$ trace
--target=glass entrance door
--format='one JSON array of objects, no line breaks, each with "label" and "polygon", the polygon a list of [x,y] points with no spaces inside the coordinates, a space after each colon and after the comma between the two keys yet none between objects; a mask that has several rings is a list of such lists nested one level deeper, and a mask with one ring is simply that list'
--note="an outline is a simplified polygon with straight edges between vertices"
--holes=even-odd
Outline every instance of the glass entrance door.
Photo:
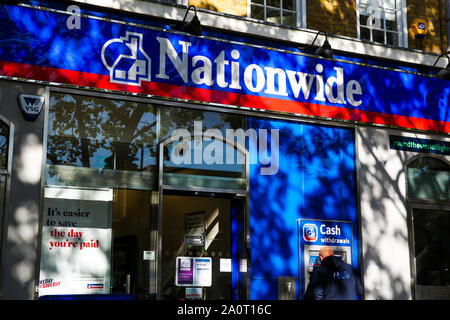
[{"label": "glass entrance door", "polygon": [[176,192],[164,194],[162,204],[162,232],[161,255],[161,299],[206,299],[210,300],[231,299],[240,299],[244,293],[243,287],[245,272],[240,272],[243,265],[243,244],[244,200],[231,196],[197,192],[184,193]]},{"label": "glass entrance door", "polygon": [[247,264],[245,247],[248,247],[248,218],[247,209],[249,154],[246,148],[245,123],[243,117],[231,114],[169,107],[164,107],[160,109],[161,117],[161,129],[158,164],[159,168],[158,183],[159,192],[157,288],[158,298],[165,299],[246,299],[246,284]]},{"label": "glass entrance door", "polygon": [[450,211],[449,207],[450,201],[450,165],[445,159],[431,155],[413,158],[409,163],[407,169],[407,185],[408,189],[410,234],[412,277],[414,284],[414,298],[418,300],[425,299],[450,299]]}]

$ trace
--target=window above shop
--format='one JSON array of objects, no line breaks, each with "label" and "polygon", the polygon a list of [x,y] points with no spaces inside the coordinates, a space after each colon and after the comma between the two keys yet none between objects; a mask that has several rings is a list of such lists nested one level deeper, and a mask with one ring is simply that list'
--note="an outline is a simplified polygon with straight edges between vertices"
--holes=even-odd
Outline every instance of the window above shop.
[{"label": "window above shop", "polygon": [[160,1],[163,3],[183,5],[188,6],[192,5],[199,8],[226,14],[263,21],[269,23],[280,25],[296,27],[305,27],[304,23],[302,23],[302,12],[301,8],[305,0],[174,0],[170,1]]},{"label": "window above shop", "polygon": [[357,33],[359,39],[394,46],[407,47],[407,36],[404,32],[404,26],[406,23],[406,5],[404,0],[357,0],[356,12],[357,16]]}]

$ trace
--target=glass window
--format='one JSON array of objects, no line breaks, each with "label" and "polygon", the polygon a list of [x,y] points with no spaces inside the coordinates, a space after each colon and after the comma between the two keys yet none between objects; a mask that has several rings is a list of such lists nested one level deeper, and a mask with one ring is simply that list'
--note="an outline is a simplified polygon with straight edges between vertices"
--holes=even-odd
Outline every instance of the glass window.
[{"label": "glass window", "polygon": [[[245,118],[231,113],[222,113],[153,105],[122,99],[51,92],[48,123],[46,184],[45,188],[42,228],[40,282],[39,295],[61,294],[130,293],[145,297],[156,294],[155,265],[156,241],[150,242],[157,228],[155,204],[158,198],[152,190],[156,185],[156,170],[158,143],[172,138],[177,129],[188,133],[192,141],[187,149],[179,148],[178,156],[190,151],[193,157],[197,148],[193,137],[197,124],[202,136],[201,163],[177,163],[172,154],[180,141],[176,139],[165,145],[163,161],[165,185],[237,189],[245,189],[245,159],[240,161],[233,146],[227,147],[218,137],[227,138],[227,129],[245,129]],[[172,253],[180,244],[171,238],[171,228],[165,229],[181,213],[192,213],[186,207],[186,202],[171,198],[178,207],[169,218],[164,220],[163,232],[165,249]],[[206,249],[211,250],[221,258],[221,251],[230,258],[229,241],[221,242],[217,236],[205,229]],[[226,278],[220,294],[213,289],[203,292],[209,297],[229,298],[231,294],[227,287],[231,280],[231,275],[213,274],[213,279]],[[230,206],[220,212],[220,233],[230,240]],[[225,157],[230,153],[234,160],[228,164]],[[205,138],[206,132],[213,133],[212,139]],[[213,212],[207,213],[205,217],[209,219]],[[164,291],[169,290],[163,282]],[[233,134],[233,143],[238,139]],[[220,207],[218,199],[214,205]],[[221,261],[213,257],[214,263]],[[175,265],[169,264],[173,272]]]},{"label": "glass window", "polygon": [[[244,207],[244,203],[229,198],[182,195],[177,195],[164,195],[163,202],[162,242],[161,261],[162,265],[161,272],[161,296],[165,299],[184,299],[188,297],[190,287],[197,287],[198,297],[202,299],[208,299],[218,300],[222,299],[231,300],[236,293],[238,277],[242,277],[242,270],[237,269],[241,258],[237,252],[243,238],[236,227],[243,222],[242,212],[238,209]],[[202,268],[210,272],[196,273],[180,265],[184,260],[196,270],[195,261],[203,261]]]},{"label": "glass window", "polygon": [[249,17],[256,19],[278,24],[293,26],[297,26],[297,1],[293,0],[260,0],[250,1],[250,8]]},{"label": "glass window", "polygon": [[50,111],[47,163],[52,164],[70,165],[80,167],[140,171],[149,171],[155,163],[156,116],[153,106],[132,102],[67,94],[56,94],[51,98]]},{"label": "glass window", "polygon": [[415,159],[409,163],[407,171],[408,197],[410,201],[411,211],[410,215],[412,231],[410,235],[413,250],[412,263],[415,273],[415,299],[448,299],[450,295],[450,250],[448,246],[450,239],[450,213],[447,203],[450,199],[450,165],[442,160],[428,156]]},{"label": "glass window", "polygon": [[52,93],[49,107],[47,150],[47,170],[43,212],[39,295],[104,293],[133,294],[145,298],[155,293],[149,278],[151,261],[143,258],[144,252],[151,256],[150,240],[152,211],[151,206],[153,180],[152,175],[156,161],[157,109],[152,105],[131,101],[63,93]]},{"label": "glass window", "polygon": [[450,249],[448,245],[450,242],[450,211],[446,210],[431,209],[421,209],[413,208],[414,247],[414,253],[416,272],[416,284],[422,286],[450,286]]},{"label": "glass window", "polygon": [[403,17],[403,11],[402,0],[359,0],[357,3],[357,11],[358,37],[361,39],[396,46],[405,46],[403,40],[405,37],[403,34],[403,22],[406,17]]},{"label": "glass window", "polygon": [[201,8],[229,14],[239,16],[244,16],[255,19],[278,24],[292,26],[299,26],[301,22],[297,23],[297,3],[302,2],[298,0],[205,0],[189,0],[188,4]]},{"label": "glass window", "polygon": [[47,184],[75,184],[91,187],[97,185],[97,178],[101,178],[104,184],[108,180],[108,186],[116,187],[133,185],[145,189],[151,184],[151,172],[155,167],[157,118],[155,108],[151,105],[128,101],[68,94],[54,93],[51,98],[49,114],[47,160]]},{"label": "glass window", "polygon": [[[237,143],[246,147],[245,118],[231,113],[220,113],[172,107],[160,107],[161,119],[161,142],[174,137],[174,141],[164,144],[164,184],[173,185],[184,185],[225,189],[245,189],[245,154],[236,150]],[[227,137],[231,144],[226,143]],[[198,133],[202,136],[194,136]],[[186,138],[181,136],[187,134]]]},{"label": "glass window", "polygon": [[407,174],[408,184],[408,197],[411,199],[419,199],[450,200],[450,165],[439,159],[431,157],[421,157],[412,161],[408,166]]}]

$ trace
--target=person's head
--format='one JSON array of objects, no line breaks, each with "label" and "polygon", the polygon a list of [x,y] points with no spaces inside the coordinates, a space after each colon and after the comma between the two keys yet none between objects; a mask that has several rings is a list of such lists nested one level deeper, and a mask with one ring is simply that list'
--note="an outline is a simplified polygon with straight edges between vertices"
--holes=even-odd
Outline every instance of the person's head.
[{"label": "person's head", "polygon": [[319,254],[320,259],[322,260],[329,256],[334,255],[334,253],[331,247],[329,246],[325,246],[320,249]]}]

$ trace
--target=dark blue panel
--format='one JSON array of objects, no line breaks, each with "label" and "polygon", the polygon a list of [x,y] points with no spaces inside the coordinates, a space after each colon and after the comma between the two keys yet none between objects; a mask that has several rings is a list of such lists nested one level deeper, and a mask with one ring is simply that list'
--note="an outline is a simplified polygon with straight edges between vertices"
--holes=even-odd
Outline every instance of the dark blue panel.
[{"label": "dark blue panel", "polygon": [[[355,160],[353,131],[349,129],[253,118],[249,120],[249,128],[260,129],[279,129],[279,169],[276,175],[262,175],[260,162],[250,165],[250,240],[252,252],[251,271],[251,299],[277,299],[277,276],[293,276],[298,278],[299,266],[297,220],[301,218],[339,220],[353,221],[354,244],[357,244],[358,227],[358,219],[355,196],[356,185],[355,178]],[[358,262],[357,245],[355,245],[353,261]],[[253,157],[257,158],[255,145],[250,145]]]}]

